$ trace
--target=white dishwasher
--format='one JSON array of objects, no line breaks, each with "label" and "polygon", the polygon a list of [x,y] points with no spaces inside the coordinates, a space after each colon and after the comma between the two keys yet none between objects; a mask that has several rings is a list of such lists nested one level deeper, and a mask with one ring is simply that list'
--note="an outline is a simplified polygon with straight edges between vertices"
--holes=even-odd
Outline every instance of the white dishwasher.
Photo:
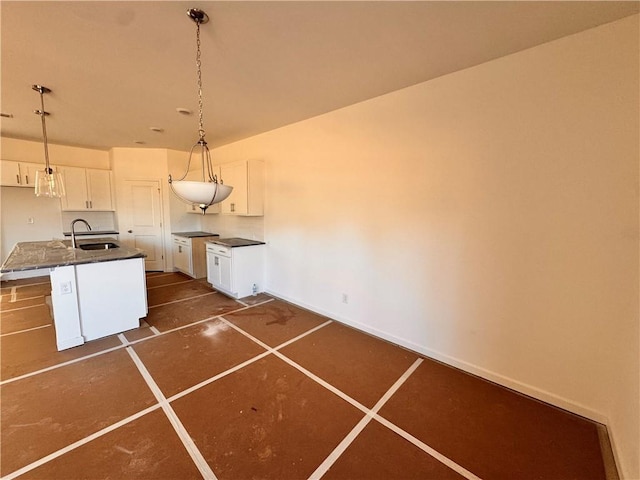
[{"label": "white dishwasher", "polygon": [[215,289],[235,298],[242,298],[264,291],[264,243],[251,240],[236,238],[230,238],[206,242],[207,268],[207,280]]}]

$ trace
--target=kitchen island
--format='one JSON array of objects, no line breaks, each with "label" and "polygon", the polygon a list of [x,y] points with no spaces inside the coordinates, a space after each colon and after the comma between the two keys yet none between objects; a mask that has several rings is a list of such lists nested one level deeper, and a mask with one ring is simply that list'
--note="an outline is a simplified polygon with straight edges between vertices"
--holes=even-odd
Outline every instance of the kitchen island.
[{"label": "kitchen island", "polygon": [[80,345],[85,342],[139,327],[139,320],[147,315],[146,283],[144,265],[145,254],[140,249],[130,248],[111,238],[78,240],[76,249],[72,248],[70,241],[62,240],[23,242],[16,244],[0,269],[2,273],[39,269],[47,269],[51,280],[53,313],[58,351]]}]

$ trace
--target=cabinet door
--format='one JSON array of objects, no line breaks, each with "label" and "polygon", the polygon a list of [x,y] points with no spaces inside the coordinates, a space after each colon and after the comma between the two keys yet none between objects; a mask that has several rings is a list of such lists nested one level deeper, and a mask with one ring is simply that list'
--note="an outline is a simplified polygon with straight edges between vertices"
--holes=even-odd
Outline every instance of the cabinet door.
[{"label": "cabinet door", "polygon": [[111,172],[107,170],[86,169],[86,177],[88,185],[89,195],[89,208],[92,210],[109,211],[113,210],[111,186]]},{"label": "cabinet door", "polygon": [[228,257],[219,256],[220,270],[220,288],[228,292],[233,293],[233,284],[232,277],[233,279],[232,270],[232,259]]},{"label": "cabinet door", "polygon": [[44,170],[46,164],[30,163],[20,162],[20,172],[22,179],[22,184],[31,187],[35,187],[35,183],[36,173],[37,170]]},{"label": "cabinet door", "polygon": [[220,267],[219,256],[211,252],[207,252],[207,281],[215,288],[219,288],[221,283],[220,274]]},{"label": "cabinet door", "polygon": [[59,167],[62,174],[66,192],[66,196],[61,199],[62,206],[62,210],[81,211],[89,209],[88,196],[88,191],[86,179],[86,173],[84,168],[72,167]]},{"label": "cabinet door", "polygon": [[221,212],[224,214],[234,214],[241,215],[247,213],[247,162],[242,161],[226,164],[220,166],[221,176],[225,184],[233,187],[233,190],[227,199],[221,203]]},{"label": "cabinet door", "polygon": [[174,264],[175,268],[192,276],[191,247],[174,242],[173,247],[173,256]]},{"label": "cabinet door", "polygon": [[232,291],[232,283],[231,258],[218,255],[207,251],[207,281],[216,289],[222,290],[231,293]]},{"label": "cabinet door", "polygon": [[18,162],[4,160],[0,162],[0,185],[5,186],[21,186],[21,182],[20,171]]}]

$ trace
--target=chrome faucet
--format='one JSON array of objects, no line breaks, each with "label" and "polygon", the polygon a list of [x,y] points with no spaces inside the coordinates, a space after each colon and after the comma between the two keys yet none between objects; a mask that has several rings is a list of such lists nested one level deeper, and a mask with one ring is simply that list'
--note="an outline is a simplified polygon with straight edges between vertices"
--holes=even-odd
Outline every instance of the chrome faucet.
[{"label": "chrome faucet", "polygon": [[74,219],[71,223],[71,234],[72,248],[77,248],[75,234],[75,224],[78,222],[83,222],[86,226],[89,231],[91,231],[91,227],[87,221],[83,219],[79,218],[78,219]]}]

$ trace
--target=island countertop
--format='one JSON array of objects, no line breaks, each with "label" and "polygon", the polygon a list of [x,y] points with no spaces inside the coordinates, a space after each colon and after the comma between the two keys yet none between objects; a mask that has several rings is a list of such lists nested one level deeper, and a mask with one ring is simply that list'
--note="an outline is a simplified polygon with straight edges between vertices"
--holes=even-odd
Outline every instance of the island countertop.
[{"label": "island countertop", "polygon": [[72,249],[70,240],[59,240],[24,242],[20,242],[16,244],[0,268],[1,273],[31,270],[90,263],[104,262],[135,258],[143,258],[147,255],[140,249],[127,247],[117,240],[110,238],[77,239],[78,245],[102,242],[114,242],[119,248],[99,250],[83,250],[79,248]]}]

